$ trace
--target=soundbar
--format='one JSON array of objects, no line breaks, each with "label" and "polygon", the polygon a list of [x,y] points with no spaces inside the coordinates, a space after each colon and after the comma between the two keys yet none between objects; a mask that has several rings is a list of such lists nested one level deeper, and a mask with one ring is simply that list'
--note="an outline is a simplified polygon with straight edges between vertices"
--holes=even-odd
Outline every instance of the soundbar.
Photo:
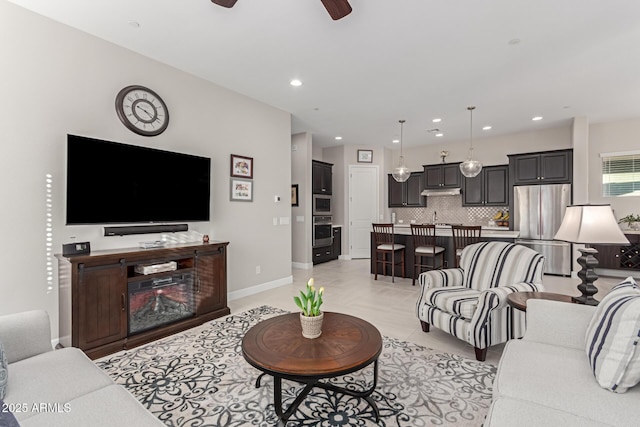
[{"label": "soundbar", "polygon": [[169,232],[173,233],[177,232],[188,231],[188,224],[170,224],[168,225],[152,225],[130,226],[122,226],[104,227],[104,236],[118,236],[138,234],[163,233]]}]

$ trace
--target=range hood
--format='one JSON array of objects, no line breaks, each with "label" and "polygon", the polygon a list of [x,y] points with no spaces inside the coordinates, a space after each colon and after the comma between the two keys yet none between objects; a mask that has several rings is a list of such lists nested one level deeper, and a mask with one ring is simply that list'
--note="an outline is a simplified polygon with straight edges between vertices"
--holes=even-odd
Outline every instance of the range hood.
[{"label": "range hood", "polygon": [[447,188],[445,189],[426,189],[421,192],[421,196],[452,196],[458,195],[462,194],[460,188]]}]

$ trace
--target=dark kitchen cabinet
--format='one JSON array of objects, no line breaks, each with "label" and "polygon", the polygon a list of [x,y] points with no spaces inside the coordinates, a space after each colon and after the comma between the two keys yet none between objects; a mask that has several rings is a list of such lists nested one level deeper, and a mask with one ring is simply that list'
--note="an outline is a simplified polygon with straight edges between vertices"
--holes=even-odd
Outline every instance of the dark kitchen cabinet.
[{"label": "dark kitchen cabinet", "polygon": [[595,257],[598,261],[598,266],[595,268],[620,269],[624,267],[621,262],[620,253],[621,246],[590,245],[599,252]]},{"label": "dark kitchen cabinet", "polygon": [[500,165],[498,166],[490,166],[484,167],[479,175],[474,178],[462,178],[462,206],[509,206],[509,169],[508,165]]},{"label": "dark kitchen cabinet", "polygon": [[312,190],[313,194],[332,194],[332,164],[324,162],[313,160],[312,163]]},{"label": "dark kitchen cabinet", "polygon": [[341,227],[332,227],[333,241],[332,245],[328,246],[319,247],[313,248],[312,253],[313,258],[312,261],[314,265],[338,259],[338,258],[341,253]]},{"label": "dark kitchen cabinet", "polygon": [[510,173],[513,175],[513,185],[572,183],[572,150],[558,150],[553,151],[512,155],[509,156]]},{"label": "dark kitchen cabinet", "polygon": [[604,245],[590,245],[599,252],[596,256],[599,265],[595,268],[604,268],[624,270],[629,270],[640,271],[640,235],[636,234],[624,234],[631,244],[626,246]]},{"label": "dark kitchen cabinet", "polygon": [[412,172],[408,180],[404,182],[397,182],[390,173],[388,176],[388,207],[422,207],[426,206],[426,197],[420,195],[424,188],[423,181],[424,172]]},{"label": "dark kitchen cabinet", "polygon": [[452,164],[446,164],[424,165],[424,187],[428,189],[459,188],[461,185],[461,178],[462,176],[459,167],[459,163],[454,163]]},{"label": "dark kitchen cabinet", "polygon": [[330,244],[329,246],[317,247],[313,248],[312,253],[313,259],[312,261],[313,265],[326,262],[332,260],[333,252],[333,248]]},{"label": "dark kitchen cabinet", "polygon": [[333,230],[333,239],[334,237],[332,248],[332,259],[338,259],[338,258],[341,254],[341,234],[342,228],[340,227],[334,227]]}]

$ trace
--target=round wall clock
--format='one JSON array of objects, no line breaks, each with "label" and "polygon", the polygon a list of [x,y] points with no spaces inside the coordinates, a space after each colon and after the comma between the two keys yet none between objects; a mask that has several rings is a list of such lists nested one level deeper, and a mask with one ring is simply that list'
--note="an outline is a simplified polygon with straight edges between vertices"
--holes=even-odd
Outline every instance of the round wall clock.
[{"label": "round wall clock", "polygon": [[132,85],[124,88],[119,92],[116,98],[115,105],[118,116],[122,123],[129,129],[134,132],[144,136],[155,136],[160,134],[166,130],[169,120],[169,113],[165,103],[155,92],[145,87],[137,85]]}]

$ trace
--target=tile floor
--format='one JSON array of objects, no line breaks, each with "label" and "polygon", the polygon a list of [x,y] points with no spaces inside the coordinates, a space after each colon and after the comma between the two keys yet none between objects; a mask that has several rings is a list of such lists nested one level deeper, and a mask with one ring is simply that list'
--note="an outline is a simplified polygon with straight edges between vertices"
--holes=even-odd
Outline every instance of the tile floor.
[{"label": "tile floor", "polygon": [[[428,347],[474,359],[474,350],[472,346],[435,328],[428,333],[423,333],[415,313],[415,306],[420,288],[418,284],[412,287],[410,279],[396,279],[394,284],[389,276],[379,276],[377,282],[369,272],[369,259],[359,259],[357,260],[337,260],[315,266],[312,270],[293,269],[293,284],[287,285],[228,302],[232,313],[238,313],[262,305],[268,305],[291,311],[297,310],[292,298],[303,288],[310,277],[314,277],[316,286],[325,286],[325,299],[323,310],[345,313],[360,317],[375,325],[383,335],[408,341]],[[580,280],[569,278],[545,275],[543,281],[546,291],[571,295],[579,295],[576,286]],[[595,298],[600,299],[622,278],[601,277],[595,282],[600,291]],[[497,345],[489,349],[486,360],[497,365],[504,345]]]}]

